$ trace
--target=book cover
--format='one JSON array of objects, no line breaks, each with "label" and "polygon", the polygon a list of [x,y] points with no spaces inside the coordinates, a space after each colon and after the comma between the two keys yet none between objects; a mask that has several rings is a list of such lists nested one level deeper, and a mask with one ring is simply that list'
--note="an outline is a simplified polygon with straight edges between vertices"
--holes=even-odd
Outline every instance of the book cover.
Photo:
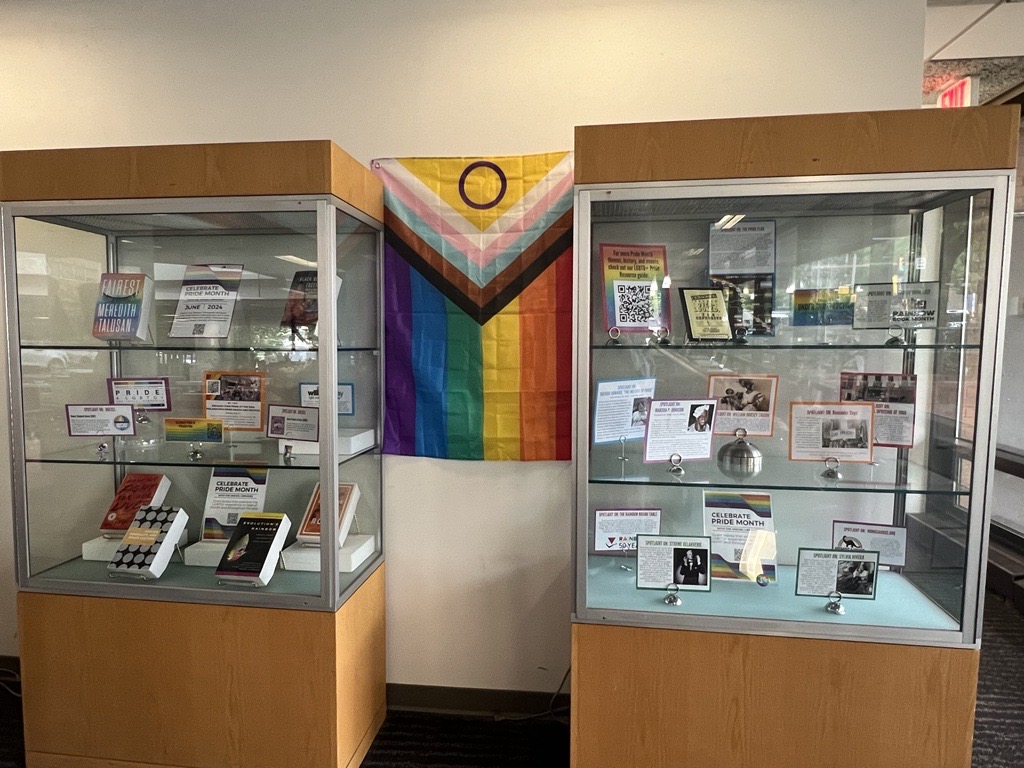
[{"label": "book cover", "polygon": [[[338,483],[339,534],[338,543],[343,545],[354,518],[355,511],[360,495],[358,485],[354,483]],[[320,484],[317,482],[306,510],[297,537],[300,542],[310,545],[319,545],[321,534]]]},{"label": "book cover", "polygon": [[318,285],[317,272],[313,270],[304,270],[295,272],[288,294],[281,322],[281,326],[297,331],[299,327],[316,325],[318,321]]},{"label": "book cover", "polygon": [[165,506],[149,506],[139,509],[108,565],[108,570],[146,578],[158,578],[164,571],[187,523],[188,516],[182,509]]},{"label": "book cover", "polygon": [[199,264],[186,267],[177,305],[169,334],[170,338],[225,338],[229,333],[235,304],[241,283],[243,264]]},{"label": "book cover", "polygon": [[96,304],[92,334],[96,338],[104,340],[146,340],[152,306],[154,283],[145,274],[129,273],[105,273],[101,275],[99,296]]},{"label": "book cover", "polygon": [[170,485],[170,479],[163,474],[153,473],[130,473],[125,475],[100,526],[100,530],[106,532],[116,532],[119,536],[128,529],[140,508],[150,506],[158,506],[163,502]]},{"label": "book cover", "polygon": [[258,467],[226,465],[215,467],[212,471],[205,503],[202,537],[202,541],[228,541],[242,514],[248,512],[263,512],[267,489],[268,467]]},{"label": "book cover", "polygon": [[290,526],[289,518],[281,513],[264,513],[244,513],[238,521],[216,571],[217,576],[226,579],[255,582],[265,587],[273,575],[281,551]]}]

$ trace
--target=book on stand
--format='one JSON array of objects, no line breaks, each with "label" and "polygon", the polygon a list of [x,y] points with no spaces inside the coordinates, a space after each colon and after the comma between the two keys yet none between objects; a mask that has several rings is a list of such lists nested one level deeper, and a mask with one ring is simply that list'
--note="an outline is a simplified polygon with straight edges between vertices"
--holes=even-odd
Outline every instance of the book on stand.
[{"label": "book on stand", "polygon": [[130,473],[125,475],[100,526],[101,530],[106,538],[120,538],[131,525],[140,508],[150,506],[159,506],[165,498],[171,483],[165,475],[156,473]]},{"label": "book on stand", "polygon": [[[320,483],[317,483],[312,494],[300,526],[297,538],[304,546],[321,546],[321,504]],[[339,546],[343,545],[350,529],[360,495],[358,485],[354,483],[338,483],[338,490],[338,542]]]},{"label": "book on stand", "polygon": [[252,583],[265,587],[273,577],[290,525],[289,517],[281,513],[243,513],[234,530],[215,573],[220,579]]},{"label": "book on stand", "polygon": [[147,275],[139,273],[105,273],[101,275],[99,296],[96,304],[92,334],[95,338],[103,340],[128,340],[145,341],[148,336],[149,322],[153,304],[154,283]]},{"label": "book on stand", "polygon": [[166,506],[149,506],[139,509],[107,567],[112,572],[149,579],[162,575],[187,524],[188,516],[182,509]]}]

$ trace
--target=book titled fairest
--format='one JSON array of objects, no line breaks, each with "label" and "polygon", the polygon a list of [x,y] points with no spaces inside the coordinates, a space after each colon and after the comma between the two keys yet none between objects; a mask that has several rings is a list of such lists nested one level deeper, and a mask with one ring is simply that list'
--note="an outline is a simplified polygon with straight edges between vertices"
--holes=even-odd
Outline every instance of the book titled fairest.
[{"label": "book titled fairest", "polygon": [[105,273],[101,276],[99,297],[96,304],[92,334],[96,338],[104,340],[146,340],[148,333],[149,317],[151,313],[154,283],[145,274],[127,273]]},{"label": "book titled fairest", "polygon": [[187,524],[188,516],[182,509],[166,506],[149,506],[139,509],[107,567],[110,571],[146,578],[158,578],[164,571]]},{"label": "book titled fairest", "polygon": [[216,575],[223,579],[254,583],[265,587],[273,575],[290,526],[290,519],[282,513],[245,513],[239,519],[217,568]]},{"label": "book titled fairest", "polygon": [[[318,482],[312,494],[300,527],[297,538],[304,546],[319,546],[321,542],[321,501],[320,486]],[[360,496],[359,486],[354,483],[338,483],[338,502],[339,518],[338,540],[339,546],[344,544],[353,520],[357,503]]]},{"label": "book titled fairest", "polygon": [[130,473],[125,475],[100,526],[101,530],[107,538],[120,537],[130,526],[138,511],[143,507],[161,505],[170,487],[170,480],[165,475],[156,473]]}]

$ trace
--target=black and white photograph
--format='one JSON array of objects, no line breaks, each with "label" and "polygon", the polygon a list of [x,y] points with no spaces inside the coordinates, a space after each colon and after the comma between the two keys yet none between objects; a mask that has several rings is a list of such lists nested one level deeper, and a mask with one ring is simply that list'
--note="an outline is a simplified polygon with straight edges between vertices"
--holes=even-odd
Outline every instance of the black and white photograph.
[{"label": "black and white photograph", "polygon": [[745,429],[748,436],[772,436],[779,378],[775,375],[758,374],[754,375],[722,374],[711,374],[708,378],[708,395],[716,401],[718,411],[714,433],[733,435],[737,429]]},{"label": "black and white photograph", "polygon": [[871,562],[848,560],[841,560],[837,562],[836,585],[836,590],[845,596],[850,595],[870,596],[874,593],[875,575],[875,564]]},{"label": "black and white photograph", "polygon": [[843,448],[864,449],[868,448],[869,422],[862,418],[833,418],[823,420],[821,431],[821,447],[830,449],[835,448]]},{"label": "black and white photograph", "polygon": [[676,547],[673,551],[673,583],[680,586],[685,585],[698,586],[706,584],[709,577],[708,556],[708,550],[690,547]]},{"label": "black and white photograph", "polygon": [[648,397],[634,397],[631,413],[631,426],[646,425],[650,407],[650,403],[652,398]]},{"label": "black and white photograph", "polygon": [[692,432],[711,432],[715,406],[702,403],[692,405],[689,417],[687,431]]},{"label": "black and white photograph", "polygon": [[840,372],[840,400],[845,402],[856,401],[865,401],[891,403],[912,404],[916,402],[917,376],[912,374],[860,372]]}]

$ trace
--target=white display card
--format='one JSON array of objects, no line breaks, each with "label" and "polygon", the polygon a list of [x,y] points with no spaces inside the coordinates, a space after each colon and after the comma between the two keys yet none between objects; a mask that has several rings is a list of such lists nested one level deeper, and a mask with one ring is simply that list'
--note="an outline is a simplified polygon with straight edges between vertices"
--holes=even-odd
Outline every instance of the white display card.
[{"label": "white display card", "polygon": [[879,552],[879,564],[886,566],[905,566],[907,551],[907,528],[898,526],[835,520],[833,524],[833,534],[832,538],[833,548],[837,550],[874,551]]},{"label": "white display card", "polygon": [[763,492],[741,492],[704,490],[703,497],[705,533],[711,537],[711,574],[713,578],[756,581],[761,576],[771,583],[776,583],[776,544],[771,495]]},{"label": "white display card", "polygon": [[680,590],[711,591],[710,566],[711,539],[707,537],[691,537],[654,536],[639,534],[637,538],[637,589],[666,589],[675,584]]},{"label": "white display card", "polygon": [[742,221],[726,229],[711,224],[709,231],[709,271],[711,275],[722,274],[737,275],[770,274],[775,272],[776,246],[775,221]]},{"label": "white display card", "polygon": [[594,553],[598,554],[616,552],[636,552],[636,539],[637,534],[660,534],[661,509],[597,509],[595,513],[594,538]]},{"label": "white display card", "polygon": [[790,407],[790,459],[796,461],[820,461],[833,457],[844,462],[871,463],[874,439],[873,426],[873,404],[845,402],[839,403],[810,403],[793,401]]},{"label": "white display card", "polygon": [[915,283],[884,283],[855,285],[854,290],[855,299],[853,321],[853,328],[858,329],[899,327],[906,328],[937,328],[940,288],[940,282],[920,282]]},{"label": "white display card", "polygon": [[913,448],[915,414],[916,410],[917,376],[913,374],[849,371],[843,371],[840,375],[840,401],[845,402],[874,402],[874,443],[879,446]]},{"label": "white display card", "polygon": [[[350,416],[355,414],[354,397],[355,384],[346,382],[339,382],[337,386],[338,406],[338,416]],[[299,393],[300,405],[308,407],[319,407],[320,403],[319,390],[319,384],[315,382],[304,382],[299,384]]]},{"label": "white display card", "polygon": [[68,435],[73,437],[82,436],[131,436],[136,434],[132,405],[82,404],[65,404]]},{"label": "white display card", "polygon": [[798,554],[796,585],[796,596],[826,597],[832,592],[839,592],[844,599],[875,599],[879,560],[879,552],[800,548]]},{"label": "white display card", "polygon": [[669,461],[672,456],[678,454],[682,461],[710,459],[715,415],[717,408],[714,400],[652,400],[644,447],[644,461],[648,463]]},{"label": "white display card", "polygon": [[299,441],[314,442],[319,439],[319,408],[295,406],[276,404],[268,404],[267,437]]},{"label": "white display card", "polygon": [[593,443],[597,445],[617,442],[624,437],[626,441],[642,440],[645,434],[651,402],[655,391],[656,378],[619,380],[598,382],[594,406]]}]

